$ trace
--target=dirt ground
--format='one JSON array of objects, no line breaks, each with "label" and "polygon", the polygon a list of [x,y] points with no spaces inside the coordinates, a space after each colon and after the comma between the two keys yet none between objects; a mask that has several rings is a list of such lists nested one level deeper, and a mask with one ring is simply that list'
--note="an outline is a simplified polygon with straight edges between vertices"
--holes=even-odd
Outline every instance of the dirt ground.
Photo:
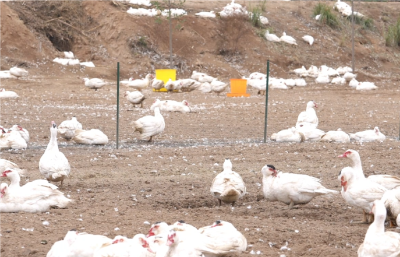
[{"label": "dirt ground", "polygon": [[[372,128],[378,126],[387,137],[384,142],[362,143],[324,143],[320,142],[290,143],[263,142],[265,107],[265,98],[249,88],[250,98],[231,98],[198,92],[165,94],[145,89],[144,109],[134,108],[121,96],[120,123],[120,149],[116,149],[116,104],[115,63],[119,54],[127,54],[122,63],[132,62],[129,71],[125,70],[123,76],[138,74],[142,77],[162,63],[151,63],[146,58],[130,57],[127,51],[117,48],[102,59],[92,59],[98,67],[93,69],[62,66],[51,62],[57,51],[43,44],[43,50],[39,55],[28,48],[21,53],[20,39],[11,42],[12,33],[9,26],[17,24],[17,14],[2,2],[2,70],[23,61],[30,73],[29,78],[16,80],[1,80],[1,86],[20,95],[19,100],[1,100],[0,105],[0,124],[8,128],[17,123],[28,129],[31,137],[27,150],[19,151],[2,151],[0,157],[16,163],[27,172],[29,181],[41,178],[38,164],[49,140],[50,122],[54,120],[57,124],[75,115],[85,129],[98,128],[108,135],[110,142],[105,146],[81,146],[59,138],[59,147],[71,163],[71,175],[60,190],[75,201],[66,209],[53,209],[46,213],[1,213],[1,256],[45,256],[54,242],[63,238],[67,231],[74,228],[83,232],[105,235],[111,238],[117,235],[133,236],[138,233],[146,233],[150,227],[143,222],[165,221],[169,224],[181,219],[197,227],[208,225],[219,219],[231,222],[246,236],[249,246],[246,252],[230,256],[250,256],[252,250],[266,256],[355,256],[369,226],[351,223],[361,219],[361,210],[347,206],[340,194],[328,197],[318,197],[308,204],[292,210],[280,202],[268,202],[263,199],[261,167],[271,163],[280,171],[305,174],[321,178],[323,186],[340,191],[340,184],[337,178],[339,171],[350,164],[348,160],[336,157],[349,149],[359,150],[365,174],[391,174],[400,176],[399,165],[399,117],[400,103],[397,49],[385,48],[376,32],[367,32],[374,43],[368,46],[376,50],[375,58],[367,52],[365,59],[360,58],[356,67],[370,67],[360,71],[359,76],[375,82],[380,89],[364,93],[343,85],[317,85],[309,78],[307,87],[288,90],[269,90],[267,135],[295,125],[299,112],[304,110],[308,101],[313,100],[318,103],[319,128],[325,131],[340,129],[350,133]],[[273,75],[287,78],[295,76],[288,72],[300,64],[287,60],[295,56],[309,55],[305,66],[325,64],[334,67],[349,65],[348,46],[326,53],[320,52],[326,45],[311,50],[304,45],[294,48],[267,44],[254,36],[255,43],[267,54],[276,58]],[[259,59],[251,61],[245,58],[238,62],[227,61],[213,52],[202,54],[187,52],[188,66],[177,74],[182,79],[197,68],[226,79],[264,69],[267,56],[245,46],[246,53],[255,52]],[[166,130],[151,143],[138,140],[129,123],[145,115],[153,114],[148,108],[157,99],[188,100],[193,112],[185,114],[177,113],[163,113],[166,124]],[[217,201],[209,193],[211,181],[221,171],[224,158],[231,158],[234,170],[241,174],[246,184],[248,193],[232,208],[227,205],[216,207]],[[86,10],[98,23],[102,12],[113,8],[107,18],[121,23],[121,37],[129,24],[123,23],[123,19],[139,19],[120,15],[122,11],[108,3],[100,2],[96,4],[88,2],[94,7]],[[398,6],[374,3],[363,8],[377,20],[382,11],[393,17]],[[110,84],[95,92],[85,88],[80,78],[85,76],[106,78]],[[311,13],[313,9],[302,2],[280,2],[276,8],[295,10]],[[90,60],[89,43],[75,44],[72,51]],[[20,22],[21,31],[31,38],[32,49],[36,49],[38,37]],[[286,23],[277,19],[278,15],[271,11],[271,22],[275,28],[284,27]],[[195,66],[197,61],[205,63],[211,59],[219,69],[213,69],[211,65]],[[204,2],[189,5],[190,10],[200,11]],[[196,52],[206,47],[200,41],[196,46]],[[112,36],[99,33],[102,41]],[[331,36],[339,41],[340,35],[329,34],[325,39]],[[279,250],[287,242],[290,250]],[[204,24],[214,29],[207,21],[200,20]],[[225,6],[219,2],[210,7]],[[121,95],[128,89],[121,86]],[[49,221],[48,226],[41,225],[43,221]],[[280,54],[285,61],[278,62]]]}]

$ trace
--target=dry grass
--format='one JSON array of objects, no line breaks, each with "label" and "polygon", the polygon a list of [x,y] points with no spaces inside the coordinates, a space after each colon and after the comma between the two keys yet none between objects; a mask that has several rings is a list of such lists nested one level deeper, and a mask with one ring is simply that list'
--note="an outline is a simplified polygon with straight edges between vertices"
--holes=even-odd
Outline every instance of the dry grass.
[{"label": "dry grass", "polygon": [[88,34],[84,32],[95,25],[92,19],[84,13],[81,2],[77,1],[28,1],[26,2],[11,2],[7,4],[18,13],[20,19],[25,23],[27,27],[49,39],[57,50],[62,51],[67,51],[71,50],[74,41],[79,35],[88,38]]}]

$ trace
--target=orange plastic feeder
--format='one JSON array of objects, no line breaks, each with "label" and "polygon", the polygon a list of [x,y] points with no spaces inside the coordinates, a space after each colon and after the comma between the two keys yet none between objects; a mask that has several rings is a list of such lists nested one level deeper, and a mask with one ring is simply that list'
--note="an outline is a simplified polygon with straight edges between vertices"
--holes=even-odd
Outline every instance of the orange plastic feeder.
[{"label": "orange plastic feeder", "polygon": [[230,79],[230,83],[231,93],[228,93],[227,96],[230,97],[248,97],[251,95],[246,93],[247,87],[247,80],[243,79]]}]

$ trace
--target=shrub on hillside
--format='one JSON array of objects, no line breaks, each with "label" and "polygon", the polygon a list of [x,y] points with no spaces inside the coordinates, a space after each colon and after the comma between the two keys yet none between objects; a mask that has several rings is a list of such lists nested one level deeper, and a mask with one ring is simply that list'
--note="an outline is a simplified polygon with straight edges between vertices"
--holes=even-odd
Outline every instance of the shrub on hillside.
[{"label": "shrub on hillside", "polygon": [[385,39],[386,41],[386,45],[389,46],[400,46],[400,17],[399,17],[396,24],[389,26]]},{"label": "shrub on hillside", "polygon": [[319,21],[326,24],[332,28],[339,28],[339,22],[337,17],[332,11],[330,7],[326,4],[322,3],[319,3],[314,7],[313,12],[314,17],[318,15],[320,15]]},{"label": "shrub on hillside", "polygon": [[84,31],[96,26],[91,17],[86,14],[81,1],[16,1],[9,5],[13,10],[17,12],[20,18],[28,28],[39,33],[48,38],[56,49],[60,51],[70,51],[76,38],[82,36],[89,38],[88,34]]},{"label": "shrub on hillside", "polygon": [[[361,17],[356,15],[354,15],[354,19],[354,23],[359,25],[364,29],[372,29],[373,27],[373,20],[370,18]],[[352,22],[352,17],[353,15],[351,15],[347,17],[348,21]]]}]

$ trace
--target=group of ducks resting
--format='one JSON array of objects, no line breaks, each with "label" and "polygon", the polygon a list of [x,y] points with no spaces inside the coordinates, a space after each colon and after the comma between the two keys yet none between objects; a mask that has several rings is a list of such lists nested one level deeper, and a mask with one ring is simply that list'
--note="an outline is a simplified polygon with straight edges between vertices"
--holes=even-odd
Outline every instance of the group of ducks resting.
[{"label": "group of ducks resting", "polygon": [[[356,151],[350,149],[338,157],[349,158],[352,162],[352,166],[343,168],[339,174],[338,179],[342,185],[341,195],[348,205],[363,209],[363,219],[360,223],[372,223],[367,232],[363,243],[358,250],[359,257],[376,256],[397,256],[400,252],[400,234],[392,232],[384,232],[384,225],[387,214],[391,225],[400,224],[400,178],[392,175],[372,175],[366,178],[362,169],[360,154]],[[328,194],[337,194],[337,191],[328,189],[321,185],[319,179],[314,177],[302,174],[285,173],[277,171],[273,165],[265,165],[261,171],[263,175],[263,193],[266,200],[271,201],[279,201],[289,205],[289,209],[296,205],[309,203],[316,196]],[[226,159],[223,166],[224,171],[217,175],[212,183],[210,190],[213,196],[218,199],[220,206],[222,201],[234,205],[236,201],[245,195],[246,191],[246,187],[244,181],[238,173],[232,170],[232,164],[230,160]]]},{"label": "group of ducks resting", "polygon": [[230,253],[240,253],[247,249],[247,241],[243,234],[239,231],[230,223],[226,221],[218,220],[211,225],[197,229],[197,228],[183,221],[178,221],[169,226],[166,222],[157,222],[152,225],[147,235],[141,234],[137,234],[132,238],[128,238],[124,236],[116,236],[114,240],[102,235],[96,235],[84,233],[79,233],[75,230],[68,231],[64,239],[55,243],[47,254],[47,257],[57,257],[61,256],[70,257],[100,257],[123,256],[148,257],[175,257],[224,256]]},{"label": "group of ducks resting", "polygon": [[[108,137],[101,131],[97,129],[83,130],[80,121],[79,123],[75,116],[71,118],[73,119],[63,121],[58,128],[58,132],[64,139],[68,140],[72,140],[79,144],[96,145],[103,145],[108,143]],[[0,127],[0,149],[26,149],[29,141],[29,133],[26,129],[19,125],[15,125],[8,130],[1,126]],[[51,126],[57,126],[53,121]],[[57,134],[57,128],[55,132],[55,141]]]},{"label": "group of ducks resting", "polygon": [[23,171],[16,164],[6,160],[0,159],[0,167],[1,177],[6,177],[10,179],[11,184],[2,183],[0,186],[1,195],[0,208],[0,212],[16,212],[20,211],[29,212],[41,212],[49,210],[51,207],[64,208],[72,201],[65,197],[63,193],[58,190],[58,187],[48,182],[60,182],[62,187],[65,178],[69,176],[71,168],[68,160],[63,153],[59,151],[57,140],[57,126],[53,121],[50,128],[51,137],[46,149],[39,162],[39,170],[46,180],[41,179],[30,182],[20,187],[20,175]]},{"label": "group of ducks resting", "polygon": [[340,129],[336,131],[331,131],[325,132],[317,128],[318,124],[318,118],[316,112],[314,108],[317,108],[317,104],[313,101],[309,101],[307,104],[306,111],[301,112],[298,117],[296,124],[296,126],[288,129],[282,130],[277,133],[271,134],[271,140],[274,140],[278,142],[293,142],[316,141],[339,142],[345,143],[350,142],[351,139],[362,142],[380,141],[384,141],[386,137],[380,132],[378,127],[376,127],[372,130],[367,130],[359,132],[352,134],[348,134]]}]

